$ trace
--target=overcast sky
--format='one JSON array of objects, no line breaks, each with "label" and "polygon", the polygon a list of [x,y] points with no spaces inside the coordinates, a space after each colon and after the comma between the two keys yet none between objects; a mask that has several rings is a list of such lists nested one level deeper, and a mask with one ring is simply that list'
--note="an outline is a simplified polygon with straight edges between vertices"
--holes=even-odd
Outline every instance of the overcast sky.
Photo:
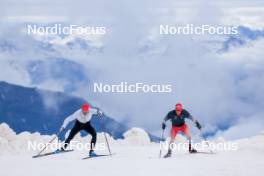
[{"label": "overcast sky", "polygon": [[[95,94],[88,91],[89,87],[81,87],[73,93],[83,97],[101,107],[106,113],[120,121],[127,122],[132,126],[138,126],[143,127],[157,134],[160,132],[160,123],[167,112],[173,108],[176,102],[180,101],[196,118],[200,120],[207,131],[218,131],[217,136],[223,135],[228,138],[234,138],[257,134],[264,129],[263,117],[264,113],[263,107],[264,98],[263,94],[264,86],[263,48],[264,40],[261,38],[257,40],[249,41],[244,45],[235,47],[225,52],[217,52],[218,45],[227,40],[229,36],[159,36],[159,24],[168,24],[182,25],[189,24],[202,24],[246,26],[253,30],[262,30],[264,26],[264,7],[262,1],[218,1],[214,3],[209,3],[205,1],[191,1],[187,3],[180,1],[135,1],[131,2],[117,1],[112,2],[108,1],[65,1],[61,2],[47,1],[31,1],[0,1],[0,16],[2,20],[0,24],[1,38],[15,43],[17,52],[0,52],[1,73],[0,79],[17,84],[31,86],[31,81],[26,68],[26,63],[35,59],[49,59],[57,57],[63,57],[82,65],[86,68],[86,74],[92,82],[119,83],[123,81],[132,83],[139,82],[154,84],[173,84],[173,93],[156,94],[152,93],[146,94]],[[86,38],[92,46],[95,42],[97,47],[102,48],[101,52],[88,53],[79,49],[69,51],[66,47],[54,47],[61,52],[49,53],[44,53],[32,46],[37,37],[28,36],[22,32],[28,22],[39,24],[61,23],[87,25],[103,25],[107,27],[107,33],[104,37]],[[47,81],[36,86],[42,88],[56,90],[63,90],[64,82],[58,82],[51,77]],[[229,127],[224,132],[220,127]],[[55,36],[56,40],[66,40]],[[47,42],[51,42],[42,38],[38,39]]]}]

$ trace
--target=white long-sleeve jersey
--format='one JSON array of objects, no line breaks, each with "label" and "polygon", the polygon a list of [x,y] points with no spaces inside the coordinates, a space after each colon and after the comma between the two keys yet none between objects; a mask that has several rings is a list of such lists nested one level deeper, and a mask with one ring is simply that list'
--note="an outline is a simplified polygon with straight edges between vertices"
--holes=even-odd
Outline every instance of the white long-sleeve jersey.
[{"label": "white long-sleeve jersey", "polygon": [[78,110],[71,115],[66,118],[63,123],[62,128],[66,128],[68,124],[72,121],[76,119],[77,120],[82,123],[86,123],[91,120],[93,114],[97,114],[98,110],[97,112],[97,109],[91,108],[89,108],[89,110],[87,114],[85,115],[83,114],[81,109]]}]

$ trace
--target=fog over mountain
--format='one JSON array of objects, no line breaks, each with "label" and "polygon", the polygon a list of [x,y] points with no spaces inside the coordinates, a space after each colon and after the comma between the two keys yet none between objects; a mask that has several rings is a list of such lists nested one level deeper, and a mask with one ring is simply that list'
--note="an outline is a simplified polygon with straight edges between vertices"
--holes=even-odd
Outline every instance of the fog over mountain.
[{"label": "fog over mountain", "polygon": [[[14,1],[5,2],[1,8],[0,60],[2,73],[0,79],[8,82],[26,86],[34,86],[51,90],[62,91],[85,98],[99,106],[119,121],[135,126],[143,127],[156,134],[160,134],[160,124],[162,119],[174,106],[176,102],[181,101],[190,112],[201,121],[207,133],[214,135],[224,135],[228,138],[234,138],[256,134],[261,130],[264,124],[263,119],[263,67],[263,7],[259,1],[255,1],[249,6],[247,1],[235,1],[229,2],[219,1],[210,3],[203,1],[192,1],[188,3],[181,1],[167,1],[166,4],[159,2],[154,3],[146,0],[139,3],[135,1],[127,3],[118,0],[113,3],[100,1],[91,3],[99,7],[95,10],[88,2],[77,3],[65,2],[64,7],[60,2],[52,3],[52,9],[48,2],[41,1],[38,6],[26,1],[16,2],[24,8],[17,8]],[[159,24],[183,25],[187,24],[234,25],[239,26],[239,34],[234,36],[197,36],[193,35],[189,36],[180,35],[172,36],[164,36],[159,34]],[[85,25],[106,26],[106,34],[98,36],[84,36],[80,35],[60,36],[49,36],[27,35],[25,32],[27,24],[49,25],[56,23]],[[99,82],[111,84],[118,84],[123,81],[130,83],[142,82],[146,84],[172,84],[173,92],[160,94],[150,93],[125,94],[115,93],[94,93],[91,88],[94,82]],[[245,132],[240,128],[248,124],[252,130]],[[197,132],[192,129],[193,134]],[[5,8],[11,6],[15,8]],[[237,131],[242,131],[238,135]]]}]

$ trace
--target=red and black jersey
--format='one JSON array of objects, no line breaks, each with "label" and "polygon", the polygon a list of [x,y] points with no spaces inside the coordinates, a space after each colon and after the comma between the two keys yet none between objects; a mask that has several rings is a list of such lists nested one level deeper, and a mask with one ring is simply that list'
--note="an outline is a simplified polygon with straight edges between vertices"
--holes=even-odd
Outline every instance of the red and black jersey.
[{"label": "red and black jersey", "polygon": [[171,120],[172,124],[172,126],[180,127],[181,126],[185,124],[185,118],[187,118],[191,120],[193,120],[193,119],[192,115],[186,110],[184,108],[179,116],[178,117],[175,110],[170,111],[164,119],[164,121]]}]

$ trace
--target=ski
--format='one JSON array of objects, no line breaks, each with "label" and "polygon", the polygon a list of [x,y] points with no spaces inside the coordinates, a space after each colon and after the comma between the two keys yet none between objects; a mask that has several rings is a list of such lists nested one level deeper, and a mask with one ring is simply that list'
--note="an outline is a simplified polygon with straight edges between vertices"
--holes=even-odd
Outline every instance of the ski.
[{"label": "ski", "polygon": [[[211,152],[197,151],[195,152],[191,152],[193,153],[188,152],[188,154],[217,154],[213,152]],[[169,158],[171,158],[170,154],[169,156],[164,155],[166,156],[163,156],[164,159]]]},{"label": "ski", "polygon": [[72,150],[64,150],[66,151],[55,152],[51,152],[38,155],[32,156],[32,158],[37,158],[51,155],[60,154],[74,151]]},{"label": "ski", "polygon": [[191,154],[217,154],[213,152],[208,152],[200,151],[196,151],[198,152],[188,153]]},{"label": "ski", "polygon": [[[110,154],[101,154],[103,155],[98,155],[90,157],[90,156],[82,158],[82,160],[96,158],[98,157],[111,156]],[[112,153],[112,155],[113,155],[113,154]]]}]

